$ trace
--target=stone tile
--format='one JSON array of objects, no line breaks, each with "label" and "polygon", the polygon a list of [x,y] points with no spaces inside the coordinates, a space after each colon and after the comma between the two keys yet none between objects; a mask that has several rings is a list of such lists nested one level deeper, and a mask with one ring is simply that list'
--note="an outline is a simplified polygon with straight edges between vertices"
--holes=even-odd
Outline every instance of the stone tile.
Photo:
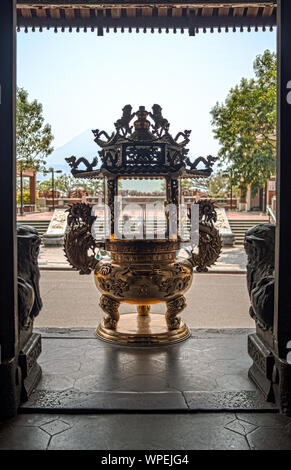
[{"label": "stone tile", "polygon": [[49,349],[50,349],[53,344],[54,350],[55,348],[62,349],[60,348],[68,349],[72,349],[76,348],[77,349],[81,347],[86,349],[92,347],[97,347],[103,348],[104,343],[102,343],[96,338],[89,339],[87,338],[76,338],[70,336],[69,333],[70,330],[66,330],[68,331],[67,337],[48,337],[43,339],[43,347]]},{"label": "stone tile", "polygon": [[45,424],[40,426],[40,428],[52,436],[58,434],[59,434],[70,428],[70,425],[64,421],[59,419],[57,419]]},{"label": "stone tile", "polygon": [[177,371],[176,373],[170,373],[166,378],[169,388],[174,388],[183,391],[187,390],[196,391],[212,391],[217,390],[217,385],[216,380],[212,376],[204,375],[196,373],[188,373],[188,374]]},{"label": "stone tile", "polygon": [[126,363],[119,363],[115,364],[114,372],[121,375],[121,380],[124,378],[129,378],[138,375],[163,375],[165,372],[165,364],[152,358],[145,357],[141,357]]},{"label": "stone tile", "polygon": [[132,391],[139,392],[151,392],[155,391],[158,392],[167,391],[174,390],[178,389],[174,386],[170,386],[168,382],[166,377],[162,376],[152,375],[137,375],[127,378],[123,379],[114,390]]},{"label": "stone tile", "polygon": [[63,329],[65,338],[60,335],[56,338],[46,337],[43,341],[43,352],[40,358],[40,362],[43,368],[43,378],[37,389],[61,391],[69,389],[74,386],[78,390],[88,393],[105,390],[136,391],[149,391],[178,390],[201,391],[253,389],[253,385],[246,378],[250,361],[246,352],[246,331],[242,330],[224,333],[207,330],[194,330],[194,337],[187,342],[162,348],[129,348],[109,345],[96,339],[83,337],[77,338],[74,333],[70,336],[70,330]]},{"label": "stone tile", "polygon": [[[44,416],[50,422],[42,423],[42,414],[21,415],[0,425],[0,450],[10,450],[25,449],[29,450],[40,449],[46,449],[50,441],[49,449],[103,449],[110,450],[125,449],[141,449],[145,450],[158,449],[174,450],[179,449],[208,450],[215,449],[228,450],[249,449],[248,442],[251,449],[262,450],[291,450],[291,437],[290,418],[274,413],[237,413],[237,419],[233,413],[145,414],[73,415],[60,416],[55,414]],[[248,423],[245,419],[255,422],[257,424]],[[47,432],[37,427],[46,428]],[[47,431],[52,435],[51,441]]]},{"label": "stone tile", "polygon": [[52,336],[56,338],[60,338],[61,339],[65,337],[76,338],[82,338],[91,339],[96,338],[96,328],[61,328],[47,327],[37,328],[37,327],[33,329],[37,333],[41,333],[44,340],[46,337],[51,338]]},{"label": "stone tile", "polygon": [[244,421],[238,420],[240,419],[235,419],[235,420],[229,423],[225,426],[225,428],[242,435],[245,436],[256,429],[256,426],[251,424]]},{"label": "stone tile", "polygon": [[44,450],[47,448],[50,438],[50,436],[45,432],[37,427],[17,426],[10,426],[3,430],[0,431],[0,450]]},{"label": "stone tile", "polygon": [[63,329],[64,334],[55,335],[55,334],[44,336],[43,341],[43,345],[44,349],[50,349],[51,345],[53,345],[55,350],[64,350],[62,351],[69,350],[78,350],[78,348],[85,349],[90,349],[96,347],[103,347],[99,340],[95,337],[96,338],[80,337],[76,337],[71,329]]},{"label": "stone tile", "polygon": [[217,385],[219,390],[241,391],[242,390],[256,390],[256,388],[254,384],[248,377],[248,372],[246,371],[245,370],[243,374],[224,374],[216,378]]},{"label": "stone tile", "polygon": [[64,375],[64,373],[71,376],[72,373],[78,373],[78,370],[79,372],[81,366],[81,362],[69,360],[64,360],[64,358],[61,360],[57,361],[53,359],[41,362],[41,366],[43,373],[44,376],[48,374],[59,375]]},{"label": "stone tile", "polygon": [[66,390],[72,388],[74,383],[74,379],[71,377],[66,376],[62,375],[50,374],[43,374],[43,375],[37,387],[38,390],[50,390],[59,391]]},{"label": "stone tile", "polygon": [[[208,425],[209,423],[213,426],[218,427],[222,426],[223,427],[228,423],[236,419],[235,413],[230,412],[224,413],[212,413],[204,412],[202,413],[193,413],[191,419],[195,419],[195,425]],[[91,421],[95,421],[97,418],[102,417],[106,418],[111,415],[106,415],[82,413],[80,414],[66,414],[65,421],[73,427],[77,424],[85,424]],[[143,425],[143,418],[146,416],[156,416],[156,414],[141,414],[137,412],[132,414],[119,414],[117,413],[113,416],[120,416],[120,420],[123,415],[126,422],[127,418],[132,415],[140,418],[141,426]],[[157,413],[159,416],[170,417],[173,419],[177,419],[175,418],[181,416],[187,420],[189,415],[185,413],[181,414],[181,415],[173,413],[165,414],[161,414]],[[51,415],[56,417],[59,415]]]},{"label": "stone tile", "polygon": [[27,426],[32,427],[30,426],[40,427],[52,421],[59,417],[55,417],[51,415],[39,414],[34,413],[36,414],[18,414],[18,416],[17,417],[13,419],[13,425],[20,426]]},{"label": "stone tile", "polygon": [[112,377],[108,373],[103,375],[86,375],[82,377],[75,380],[74,385],[74,389],[81,392],[90,393],[107,390],[119,389],[124,390],[120,386],[120,382]]},{"label": "stone tile", "polygon": [[95,410],[128,410],[132,411],[147,410],[155,410],[159,411],[164,410],[189,410],[183,396],[180,392],[158,392],[154,393],[140,392],[112,392],[108,391],[104,392],[90,393],[77,392],[76,390],[63,391],[65,392],[39,391],[35,391],[27,402],[21,406],[22,411],[27,410],[57,410],[61,411],[74,409],[90,411]]},{"label": "stone tile", "polygon": [[270,410],[274,409],[274,405],[265,401],[260,393],[256,391],[221,391],[217,390],[216,392],[201,392],[187,391],[183,393],[190,409],[195,410],[210,410],[214,409],[222,411],[227,410],[241,411],[245,409],[248,410]]},{"label": "stone tile", "polygon": [[139,356],[139,357],[125,361],[120,355],[105,354],[103,351],[96,360],[87,360],[87,362],[83,361],[78,372],[70,374],[77,379],[87,376],[97,377],[101,386],[107,388],[106,383],[111,384],[117,381],[118,382],[128,379],[137,375],[157,375],[162,376],[165,372],[165,366],[160,362],[154,359],[146,360],[149,358]]},{"label": "stone tile", "polygon": [[277,427],[281,428],[291,425],[291,418],[283,415],[277,412],[271,413],[258,413],[252,412],[250,413],[237,413],[237,417],[241,420],[245,421],[254,425],[258,427],[264,426],[265,427],[270,427],[274,428]]},{"label": "stone tile", "polygon": [[90,394],[83,402],[83,406],[95,408],[96,404],[96,400],[99,401],[101,409],[132,410],[130,411],[137,410],[135,411],[144,410],[188,410],[187,405],[181,393],[179,392],[159,392],[155,393],[145,392],[136,393],[124,392],[104,392],[106,393]]},{"label": "stone tile", "polygon": [[221,424],[213,424],[211,417],[205,418],[203,424],[195,414],[183,415],[162,415],[158,414],[136,415],[131,415],[126,416],[118,415],[96,416],[94,420],[85,417],[77,422],[72,428],[59,435],[52,438],[49,449],[80,449],[84,450],[95,449],[120,450],[133,449],[144,449],[148,450],[155,449],[164,449],[168,450],[177,449],[181,450],[188,449],[237,449],[248,450],[248,445],[244,437],[223,428]]},{"label": "stone tile", "polygon": [[277,427],[260,427],[255,430],[247,436],[248,441],[251,449],[254,450],[291,450],[291,429],[287,427],[281,427],[280,429]]},{"label": "stone tile", "polygon": [[111,358],[113,362],[112,365],[115,366],[123,364],[128,364],[136,360],[136,356],[122,351],[105,349],[106,348],[87,348],[87,349],[82,357],[84,363],[87,363],[89,361],[101,361],[105,358]]}]

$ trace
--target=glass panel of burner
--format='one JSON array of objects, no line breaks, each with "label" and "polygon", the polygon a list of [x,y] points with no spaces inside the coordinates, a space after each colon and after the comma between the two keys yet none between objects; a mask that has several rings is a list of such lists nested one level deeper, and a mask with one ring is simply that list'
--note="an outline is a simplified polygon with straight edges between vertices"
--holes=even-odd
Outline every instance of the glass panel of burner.
[{"label": "glass panel of burner", "polygon": [[179,191],[180,197],[179,204],[179,235],[182,241],[186,242],[191,240],[192,244],[193,244],[199,235],[199,205],[194,203],[199,202],[199,199],[207,198],[208,196],[207,190],[208,184],[206,180],[202,178],[192,179],[194,178],[182,178],[180,181]]},{"label": "glass panel of burner", "polygon": [[140,239],[165,239],[167,236],[167,224],[165,210],[165,206],[167,201],[166,192],[166,182],[165,178],[130,178],[118,177],[117,191],[119,208],[118,215],[118,229],[123,238],[129,239],[133,238]]},{"label": "glass panel of burner", "polygon": [[112,210],[109,204],[109,199],[108,194],[109,190],[108,185],[107,178],[103,178],[101,186],[97,193],[93,201],[92,211],[91,215],[95,217],[95,221],[93,222],[91,232],[94,238],[98,242],[103,242],[110,239],[111,235],[111,214]]}]

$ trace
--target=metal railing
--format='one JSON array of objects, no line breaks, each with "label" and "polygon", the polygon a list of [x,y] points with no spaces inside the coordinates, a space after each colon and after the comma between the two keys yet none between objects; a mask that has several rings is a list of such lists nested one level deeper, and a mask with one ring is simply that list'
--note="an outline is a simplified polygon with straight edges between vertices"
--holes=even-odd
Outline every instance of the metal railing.
[{"label": "metal railing", "polygon": [[276,224],[276,215],[275,215],[271,206],[267,205],[267,210],[269,217],[270,223],[275,224]]}]

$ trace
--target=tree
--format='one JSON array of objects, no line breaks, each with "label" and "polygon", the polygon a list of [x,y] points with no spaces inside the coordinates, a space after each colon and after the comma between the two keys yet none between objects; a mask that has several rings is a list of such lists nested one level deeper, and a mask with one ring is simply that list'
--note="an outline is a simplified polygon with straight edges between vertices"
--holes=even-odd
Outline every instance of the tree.
[{"label": "tree", "polygon": [[[54,184],[55,190],[59,190],[63,193],[67,193],[71,190],[83,189],[83,190],[87,191],[89,195],[95,195],[98,190],[103,190],[103,180],[91,180],[79,179],[67,174],[63,174],[55,178]],[[52,190],[52,178],[51,178],[38,183],[38,190]]]},{"label": "tree", "polygon": [[258,55],[253,64],[255,78],[251,79],[242,78],[240,84],[231,89],[224,104],[217,103],[211,111],[214,135],[221,145],[218,155],[221,166],[226,163],[228,167],[228,171],[232,173],[232,185],[239,185],[244,192],[249,184],[254,195],[265,183],[267,178],[275,174],[276,137],[276,54],[266,50],[263,55]]},{"label": "tree", "polygon": [[79,183],[79,188],[81,187],[85,189],[88,193],[89,195],[94,196],[95,196],[97,192],[103,192],[103,179],[93,179],[81,180],[80,178]]},{"label": "tree", "polygon": [[50,125],[44,123],[44,119],[42,113],[43,109],[41,104],[35,100],[31,102],[28,101],[28,92],[22,88],[17,88],[16,103],[16,146],[17,164],[20,171],[29,168],[35,169],[36,171],[43,169],[46,162],[45,158],[52,153],[53,149],[51,145],[53,138]]},{"label": "tree", "polygon": [[218,172],[212,175],[209,179],[208,186],[209,184],[209,196],[212,197],[221,197],[226,196],[229,191],[230,187],[229,186],[229,179],[228,179],[223,171],[218,171]]},{"label": "tree", "polygon": [[[38,183],[38,189],[44,191],[51,191],[53,182],[52,183],[52,178],[48,178],[50,179],[44,180]],[[59,178],[55,178],[54,182],[54,186],[55,190],[63,191],[63,187],[59,180]]]},{"label": "tree", "polygon": [[[54,184],[55,190],[59,190],[59,191],[67,193],[70,190],[75,189],[76,185],[76,179],[70,175],[64,174],[62,174],[54,179]],[[39,182],[38,186],[40,190],[52,190],[52,178]]]},{"label": "tree", "polygon": [[[23,200],[23,204],[30,204],[30,190],[28,189],[24,189],[23,192],[22,196]],[[21,194],[19,191],[17,194],[17,204],[20,205],[21,203]],[[38,200],[38,197],[36,197],[36,200]]]},{"label": "tree", "polygon": [[[29,178],[25,177],[23,177],[22,186],[23,191],[25,190],[29,190],[30,186],[29,182]],[[17,178],[16,185],[16,190],[18,193],[21,189],[21,183],[19,179],[20,178]]]},{"label": "tree", "polygon": [[28,101],[28,92],[22,88],[17,88],[16,99],[16,151],[17,165],[20,176],[20,190],[19,199],[21,208],[19,213],[23,214],[23,205],[24,201],[23,186],[23,176],[22,172],[26,169],[33,169],[37,171],[43,168],[46,162],[45,158],[52,153],[53,149],[51,145],[53,138],[50,124],[44,124],[44,119],[42,115],[42,105],[35,100],[31,102]]},{"label": "tree", "polygon": [[196,179],[188,178],[183,178],[181,181],[181,189],[191,190],[194,189],[198,189],[202,191],[208,191],[208,181],[203,178],[194,178]]}]

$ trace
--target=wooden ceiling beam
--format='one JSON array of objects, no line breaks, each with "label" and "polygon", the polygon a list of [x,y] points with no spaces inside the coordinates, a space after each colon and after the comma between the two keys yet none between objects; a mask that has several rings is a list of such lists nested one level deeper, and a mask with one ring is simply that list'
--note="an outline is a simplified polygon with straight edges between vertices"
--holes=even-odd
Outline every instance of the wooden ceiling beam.
[{"label": "wooden ceiling beam", "polygon": [[234,7],[234,16],[243,16],[245,8],[246,7]]},{"label": "wooden ceiling beam", "polygon": [[[155,16],[144,16],[136,17],[127,15],[127,17],[115,18],[111,16],[88,18],[78,18],[70,16],[70,21],[68,21],[68,16],[65,18],[38,18],[34,17],[18,18],[18,27],[29,27],[47,26],[56,27],[111,27],[118,28],[122,27],[141,28],[147,27],[160,28],[198,27],[197,28],[240,27],[267,27],[276,25],[276,16],[265,17],[261,16],[256,18],[250,17],[227,16],[203,17],[194,16],[168,17],[167,15],[154,17]],[[72,15],[72,11],[68,11],[66,15]]]},{"label": "wooden ceiling beam", "polygon": [[53,18],[57,19],[61,17],[60,13],[60,9],[58,8],[51,8],[50,11],[51,18]]},{"label": "wooden ceiling beam", "polygon": [[80,14],[81,18],[90,18],[90,9],[88,8],[84,9],[82,9],[80,10]]},{"label": "wooden ceiling beam", "polygon": [[267,6],[269,7],[265,7],[263,11],[263,16],[271,16],[274,12],[274,7],[272,6]]},{"label": "wooden ceiling beam", "polygon": [[65,18],[68,20],[73,20],[75,18],[74,11],[73,9],[66,8],[65,11]]},{"label": "wooden ceiling beam", "polygon": [[166,6],[174,7],[176,6],[208,9],[217,8],[243,8],[247,7],[252,8],[257,8],[261,7],[266,8],[276,8],[276,1],[240,1],[213,1],[209,2],[205,1],[185,0],[175,0],[171,3],[167,0],[143,0],[131,2],[128,0],[116,0],[114,3],[108,0],[87,2],[85,3],[79,1],[73,2],[63,0],[61,1],[54,0],[51,2],[42,0],[37,2],[37,1],[18,0],[17,5],[17,9],[36,8],[79,8],[84,9],[97,6],[104,7],[105,5],[110,8],[120,7],[133,8],[147,7],[151,6],[168,7]]},{"label": "wooden ceiling beam", "polygon": [[[86,6],[99,4],[102,5],[106,4],[111,5],[125,4],[129,5],[154,4],[169,4],[168,0],[150,0],[150,2],[146,0],[140,0],[135,2],[130,2],[130,0],[117,0],[113,1],[105,0],[97,1],[99,0],[86,0],[82,2],[82,0],[21,0],[16,0],[17,5],[37,6],[42,5],[49,6],[47,5],[53,6],[68,5],[72,6],[76,5],[81,6]],[[255,6],[268,5],[266,6],[276,5],[277,1],[275,0],[205,0],[173,0],[172,4],[188,4],[204,6],[215,6],[219,5],[223,6],[229,4],[229,6],[247,6],[245,5]]]},{"label": "wooden ceiling beam", "polygon": [[[62,20],[61,27],[94,27],[96,16],[99,20],[98,27],[104,27],[100,24],[100,17],[113,18],[116,22],[115,28],[123,27],[123,18],[132,18],[130,27],[157,27],[164,22],[168,23],[169,28],[174,21],[179,22],[179,18],[183,18],[183,24],[189,24],[193,27],[193,18],[198,18],[202,28],[230,26],[274,26],[276,22],[276,6],[274,2],[262,1],[234,1],[230,2],[224,1],[193,1],[181,0],[180,4],[177,0],[171,4],[165,1],[148,0],[147,4],[142,0],[138,3],[131,4],[122,0],[118,0],[114,3],[105,3],[110,0],[103,0],[103,3],[87,1],[86,6],[79,2],[70,2],[53,0],[53,3],[40,0],[36,5],[36,1],[28,3],[21,0],[21,4],[17,8],[18,26],[27,26],[31,17],[33,20],[31,26],[40,27],[47,23],[54,27],[57,20]],[[151,23],[151,18],[157,18]],[[138,23],[135,19],[139,18]]]}]

